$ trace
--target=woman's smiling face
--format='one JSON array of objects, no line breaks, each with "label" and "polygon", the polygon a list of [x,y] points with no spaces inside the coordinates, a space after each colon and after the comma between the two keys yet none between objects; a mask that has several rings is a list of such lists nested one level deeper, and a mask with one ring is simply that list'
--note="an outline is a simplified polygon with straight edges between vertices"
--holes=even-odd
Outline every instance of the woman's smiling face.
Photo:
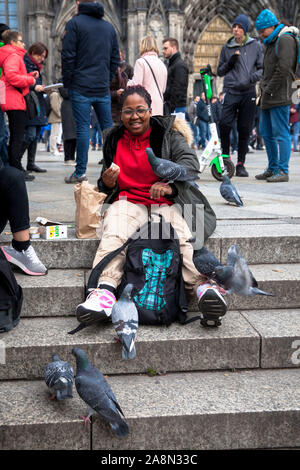
[{"label": "woman's smiling face", "polygon": [[152,109],[148,105],[144,98],[138,94],[135,93],[128,96],[124,102],[121,112],[121,120],[126,128],[131,134],[136,135],[141,135],[145,133],[149,128],[150,124],[150,118],[152,115]]}]

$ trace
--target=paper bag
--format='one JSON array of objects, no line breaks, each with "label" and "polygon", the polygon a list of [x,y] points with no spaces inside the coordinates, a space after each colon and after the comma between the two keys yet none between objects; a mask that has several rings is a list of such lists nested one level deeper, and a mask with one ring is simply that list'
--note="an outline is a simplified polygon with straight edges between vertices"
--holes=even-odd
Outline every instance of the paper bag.
[{"label": "paper bag", "polygon": [[74,185],[74,195],[76,204],[75,225],[77,238],[99,238],[96,231],[100,223],[101,216],[100,215],[100,207],[108,195],[97,190],[99,189],[86,181],[82,181],[84,182]]}]

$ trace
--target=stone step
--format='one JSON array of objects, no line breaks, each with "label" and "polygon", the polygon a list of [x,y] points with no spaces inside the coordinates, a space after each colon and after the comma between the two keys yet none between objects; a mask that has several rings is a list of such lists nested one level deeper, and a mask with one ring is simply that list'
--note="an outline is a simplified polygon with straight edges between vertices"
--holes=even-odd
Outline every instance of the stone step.
[{"label": "stone step", "polygon": [[246,370],[235,372],[199,372],[163,375],[151,377],[143,375],[112,376],[107,379],[125,415],[130,431],[126,438],[120,439],[116,437],[107,423],[98,415],[93,418],[93,422],[86,430],[78,417],[86,414],[86,405],[78,396],[74,386],[74,398],[60,403],[49,400],[46,386],[43,381],[8,381],[0,383],[0,449],[53,450],[61,449],[126,450],[199,450],[292,448],[300,446],[300,402],[299,369],[281,369],[277,370]]},{"label": "stone step", "polygon": [[[22,273],[16,272],[16,276],[19,283],[23,288],[24,292],[24,302],[22,312],[22,317],[45,316],[64,316],[75,315],[76,306],[84,300],[85,292],[84,286],[87,281],[89,272],[80,269],[72,270],[54,269],[49,271],[47,275],[38,277],[28,276]],[[263,296],[247,297],[247,298],[234,295],[230,295],[226,297],[229,310],[244,309],[253,309],[296,308],[300,307],[299,293],[300,283],[300,264],[297,263],[293,264],[277,264],[255,265],[251,266],[251,270],[258,282],[260,288],[270,293],[274,293],[276,297]],[[190,305],[190,310],[198,310],[196,301]]]},{"label": "stone step", "polygon": [[273,368],[283,368],[300,367],[300,309],[279,310],[228,312],[219,328],[203,328],[198,321],[185,325],[173,324],[169,327],[140,325],[136,343],[137,356],[134,360],[124,361],[121,357],[121,344],[116,341],[116,333],[111,323],[92,325],[72,336],[67,333],[79,324],[74,318],[63,317],[22,319],[17,327],[8,333],[1,335],[2,352],[5,349],[5,358],[0,365],[0,380],[43,378],[45,365],[50,362],[53,353],[58,353],[63,359],[75,364],[71,352],[73,347],[80,347],[86,350],[92,362],[106,374],[144,373],[154,371],[161,373],[200,370]]},{"label": "stone step", "polygon": [[[226,264],[228,247],[235,243],[239,245],[241,252],[247,261],[252,264],[295,263],[300,263],[300,224],[297,218],[295,223],[279,222],[277,220],[272,223],[263,220],[250,223],[232,222],[219,222],[213,235],[207,240],[206,245],[222,262]],[[67,268],[74,269],[83,268],[90,269],[99,243],[99,239],[76,239],[75,230],[71,228],[68,233],[69,238],[65,240],[32,240],[33,245],[39,257],[49,269],[54,268],[62,269]],[[11,235],[0,235],[0,245],[10,243]]]}]

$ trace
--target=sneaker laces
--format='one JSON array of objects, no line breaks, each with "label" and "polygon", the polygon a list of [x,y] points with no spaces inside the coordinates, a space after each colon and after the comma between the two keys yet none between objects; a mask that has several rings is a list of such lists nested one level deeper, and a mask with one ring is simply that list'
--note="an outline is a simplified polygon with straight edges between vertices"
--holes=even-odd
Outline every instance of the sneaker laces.
[{"label": "sneaker laces", "polygon": [[38,257],[35,251],[32,246],[31,244],[27,249],[28,250],[22,250],[22,253],[26,256],[28,256],[31,261],[35,263],[35,262],[40,263],[42,263],[41,262]]}]

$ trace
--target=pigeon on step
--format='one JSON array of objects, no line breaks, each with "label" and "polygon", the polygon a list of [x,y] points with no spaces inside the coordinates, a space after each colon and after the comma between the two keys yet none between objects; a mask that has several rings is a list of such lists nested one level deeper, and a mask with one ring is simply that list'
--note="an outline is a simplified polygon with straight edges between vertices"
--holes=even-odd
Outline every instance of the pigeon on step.
[{"label": "pigeon on step", "polygon": [[122,293],[119,300],[113,305],[111,317],[113,325],[123,346],[122,351],[122,358],[125,360],[132,359],[136,357],[135,341],[138,328],[138,312],[134,302],[131,300],[131,296],[133,285],[131,284],[127,284]]},{"label": "pigeon on step", "polygon": [[53,400],[55,398],[60,401],[64,399],[73,398],[72,393],[73,384],[74,380],[74,372],[72,366],[67,362],[61,360],[57,354],[54,354],[52,358],[52,362],[47,364],[45,368],[45,381],[51,392]]},{"label": "pigeon on step", "polygon": [[194,171],[193,173],[189,171],[183,166],[170,160],[159,158],[153,152],[152,148],[146,148],[146,153],[150,164],[154,173],[160,178],[170,183],[177,181],[182,181],[193,182],[199,178],[198,172]]},{"label": "pigeon on step", "polygon": [[72,353],[76,358],[77,369],[76,371],[75,384],[77,392],[82,399],[88,406],[88,415],[84,419],[85,426],[88,420],[90,423],[90,417],[96,412],[108,422],[117,436],[124,437],[129,434],[129,428],[127,424],[120,414],[124,416],[115,396],[106,380],[101,372],[90,363],[84,351],[79,348],[73,348]]},{"label": "pigeon on step", "polygon": [[227,266],[220,268],[217,267],[215,271],[216,276],[215,277],[217,282],[225,289],[226,289],[228,294],[233,293],[242,296],[253,296],[257,295],[274,296],[274,294],[268,293],[259,289],[258,284],[247,264],[244,258],[242,257],[238,246],[234,244],[229,247],[228,251]]},{"label": "pigeon on step", "polygon": [[219,188],[221,195],[227,202],[232,203],[238,206],[243,206],[243,203],[235,187],[232,183],[228,176],[223,176],[223,180]]}]

